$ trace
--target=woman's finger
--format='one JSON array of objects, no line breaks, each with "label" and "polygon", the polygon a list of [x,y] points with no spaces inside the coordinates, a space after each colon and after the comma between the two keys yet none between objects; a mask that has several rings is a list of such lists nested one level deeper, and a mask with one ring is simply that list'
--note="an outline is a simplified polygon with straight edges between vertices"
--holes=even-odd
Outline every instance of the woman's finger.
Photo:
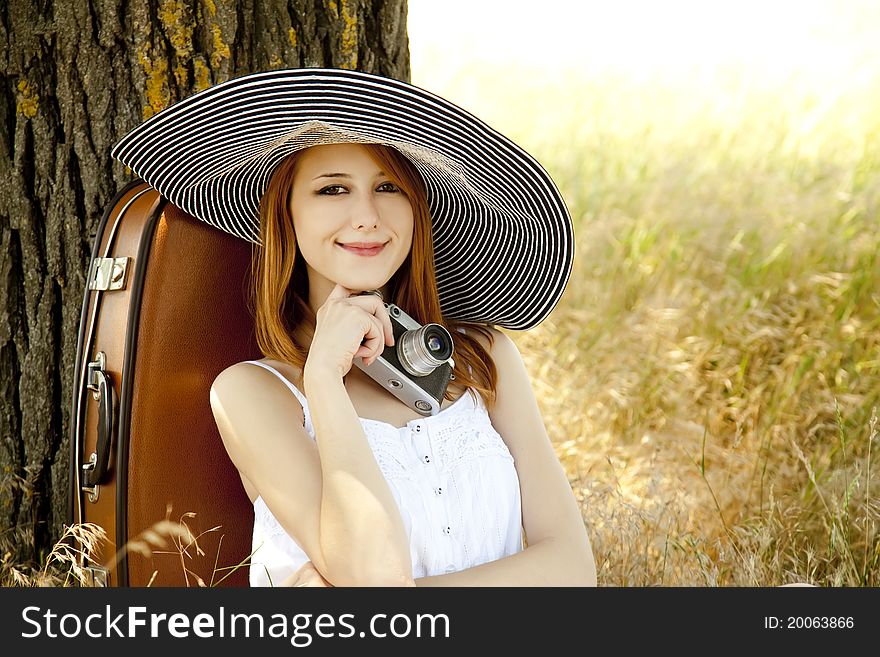
[{"label": "woman's finger", "polygon": [[292,582],[288,585],[296,587],[329,587],[331,586],[323,577],[319,571],[315,568],[313,563],[309,561],[304,564],[295,574],[295,578],[291,578]]},{"label": "woman's finger", "polygon": [[393,327],[388,310],[380,298],[373,295],[350,296],[346,302],[359,307],[370,313],[378,319],[381,325],[383,336],[383,341],[386,346],[394,346]]},{"label": "woman's finger", "polygon": [[351,290],[337,283],[336,285],[328,296],[326,300],[344,299],[348,298],[354,294],[353,290]]},{"label": "woman's finger", "polygon": [[300,569],[295,572],[283,580],[280,584],[281,587],[295,587],[300,585],[302,569]]},{"label": "woman's finger", "polygon": [[283,580],[281,584],[282,587],[324,586],[325,586],[323,578],[314,566],[311,561],[307,561],[293,573]]},{"label": "woman's finger", "polygon": [[377,318],[372,315],[368,315],[370,326],[357,353],[363,356],[365,365],[369,365],[383,352],[385,343],[383,327]]}]

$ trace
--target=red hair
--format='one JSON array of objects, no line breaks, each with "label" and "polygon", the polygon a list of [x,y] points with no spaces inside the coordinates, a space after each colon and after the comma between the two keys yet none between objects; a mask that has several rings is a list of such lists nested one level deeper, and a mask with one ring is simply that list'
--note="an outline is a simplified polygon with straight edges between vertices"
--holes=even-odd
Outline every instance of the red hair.
[{"label": "red hair", "polygon": [[[290,205],[290,195],[301,150],[289,155],[275,170],[260,205],[260,236],[262,245],[256,245],[252,265],[249,304],[255,319],[256,340],[265,357],[293,364],[302,372],[309,350],[297,340],[295,329],[304,324],[313,331],[317,319],[308,305],[308,277],[304,259],[298,256],[295,230]],[[441,311],[435,276],[432,225],[423,180],[412,163],[395,149],[379,144],[363,144],[369,155],[407,197],[413,209],[413,235],[411,251],[390,282],[391,300],[421,324],[438,323],[450,330],[454,343],[455,379],[447,389],[446,398],[451,400],[453,392],[473,388],[480,394],[489,409],[494,404],[498,372],[488,351],[477,338],[478,333],[491,345],[494,339],[487,326],[444,318]]]}]

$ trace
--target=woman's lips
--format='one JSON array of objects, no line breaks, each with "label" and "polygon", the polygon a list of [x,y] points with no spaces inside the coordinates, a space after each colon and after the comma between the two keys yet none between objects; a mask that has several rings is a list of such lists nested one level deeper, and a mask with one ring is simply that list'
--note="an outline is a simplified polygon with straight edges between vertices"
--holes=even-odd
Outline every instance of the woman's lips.
[{"label": "woman's lips", "polygon": [[362,256],[373,256],[379,254],[384,248],[386,244],[369,245],[358,243],[346,244],[338,243],[339,246],[345,250],[351,253]]}]

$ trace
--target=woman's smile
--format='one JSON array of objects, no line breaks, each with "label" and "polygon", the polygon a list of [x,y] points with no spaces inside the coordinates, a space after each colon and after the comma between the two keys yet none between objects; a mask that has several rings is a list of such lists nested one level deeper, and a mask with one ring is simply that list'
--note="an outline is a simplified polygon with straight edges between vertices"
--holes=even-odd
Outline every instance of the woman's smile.
[{"label": "woman's smile", "polygon": [[341,243],[337,242],[337,246],[339,246],[346,251],[359,256],[369,257],[377,255],[383,251],[386,243],[378,242],[371,243],[361,242]]}]

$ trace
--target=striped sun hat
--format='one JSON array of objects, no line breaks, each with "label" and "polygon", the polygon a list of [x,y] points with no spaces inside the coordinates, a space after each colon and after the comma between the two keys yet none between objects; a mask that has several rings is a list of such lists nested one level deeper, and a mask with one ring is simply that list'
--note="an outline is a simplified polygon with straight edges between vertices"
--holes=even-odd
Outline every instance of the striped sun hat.
[{"label": "striped sun hat", "polygon": [[399,81],[351,70],[310,68],[272,71],[246,75],[206,89],[158,113],[127,134],[113,149],[111,154],[181,209],[217,228],[259,244],[259,205],[275,167],[292,152],[314,145],[336,143],[377,143],[394,147],[410,159],[424,179],[433,226],[436,274],[442,312],[451,319],[492,324],[511,329],[530,329],[545,319],[560,299],[570,275],[574,253],[573,226],[564,200],[545,169],[521,148],[465,110],[425,90]]}]

